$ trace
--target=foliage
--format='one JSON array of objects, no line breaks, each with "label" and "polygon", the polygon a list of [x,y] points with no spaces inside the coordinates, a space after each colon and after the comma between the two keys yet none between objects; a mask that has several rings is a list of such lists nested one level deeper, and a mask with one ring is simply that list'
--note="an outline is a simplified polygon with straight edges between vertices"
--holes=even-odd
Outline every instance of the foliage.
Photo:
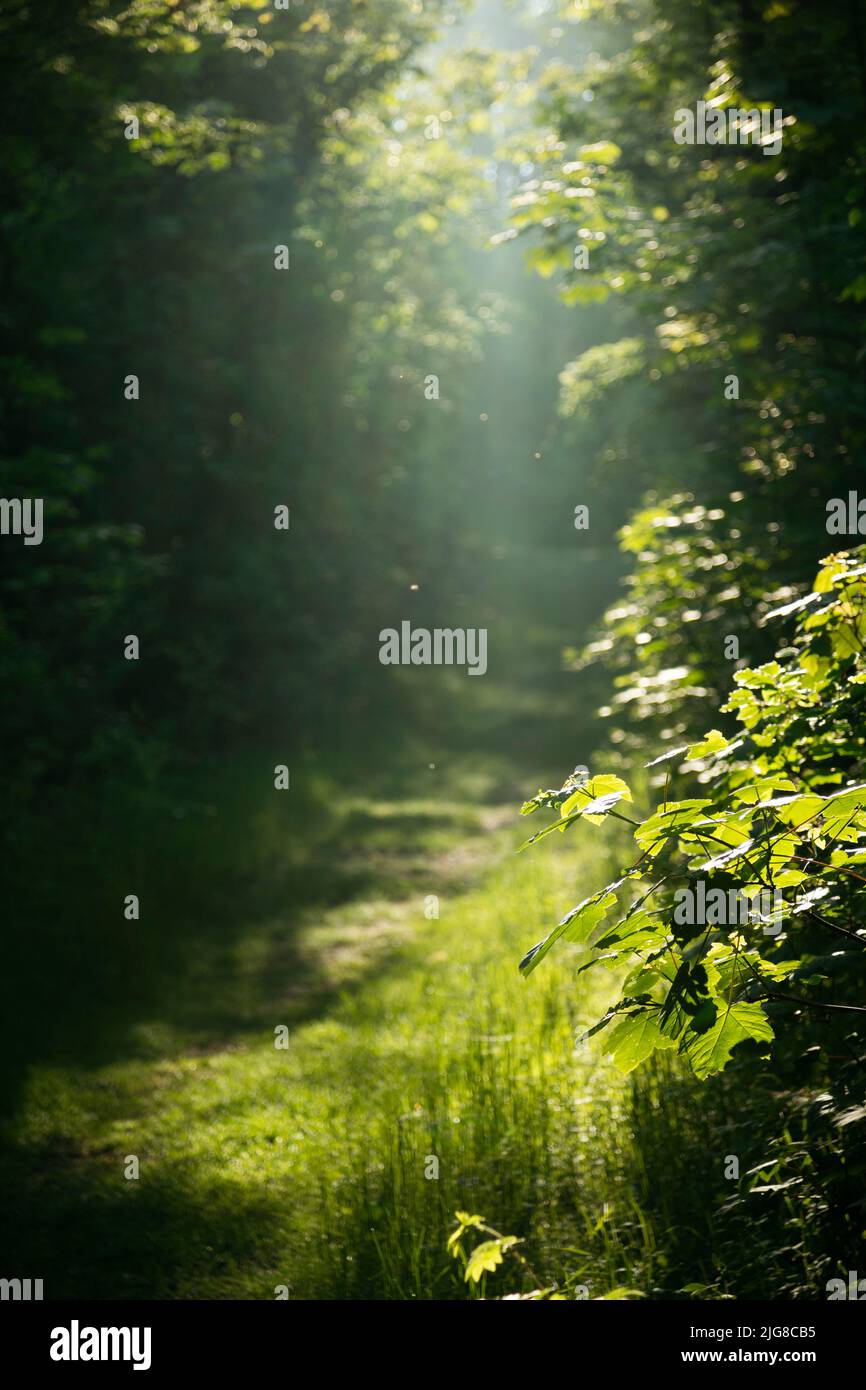
[{"label": "foliage", "polygon": [[[809,1011],[841,1019],[849,1042],[862,1041],[866,1010],[860,1003],[866,969],[866,929],[861,927],[866,857],[865,709],[866,698],[866,549],[826,558],[809,595],[769,615],[768,621],[797,615],[795,636],[774,661],[735,673],[735,687],[726,706],[742,727],[732,739],[715,729],[692,746],[675,748],[648,765],[668,764],[661,803],[640,821],[630,821],[639,854],[617,880],[580,902],[520,963],[528,976],[558,940],[579,944],[590,955],[580,970],[602,966],[622,977],[621,996],[584,1035],[604,1033],[604,1046],[625,1073],[657,1051],[675,1048],[700,1079],[722,1070],[740,1044],[765,1057],[777,1030],[792,1027]],[[560,818],[526,843],[584,820],[596,825],[608,816],[625,819],[620,808],[632,795],[619,777],[599,776],[579,785],[541,792],[522,809],[557,809]],[[676,773],[697,784],[673,794]],[[640,892],[623,907],[622,894],[633,888]]]},{"label": "foliage", "polygon": [[[465,368],[499,327],[497,306],[454,255],[489,199],[469,117],[495,98],[490,69],[456,52],[432,75],[415,67],[418,51],[434,36],[441,6],[340,0],[324,9],[202,0],[181,6],[165,0],[6,5],[0,23],[4,54],[3,158],[7,174],[0,243],[15,277],[7,279],[3,325],[2,473],[4,495],[45,497],[45,540],[39,552],[4,542],[0,583],[3,682],[18,692],[7,720],[9,789],[25,803],[58,778],[111,775],[122,761],[144,765],[154,780],[170,765],[277,729],[285,747],[334,719],[334,693],[350,671],[355,714],[368,706],[375,653],[370,617],[403,594],[450,528],[458,538],[443,597],[458,589],[460,560],[475,552],[463,525],[470,487],[453,448]],[[425,140],[426,114],[444,108],[449,99],[447,139]],[[441,409],[424,400],[424,378],[433,369],[444,383]],[[137,634],[143,657],[137,666],[122,660],[123,637]],[[274,533],[275,506],[291,509],[291,534]],[[290,248],[289,271],[275,270],[276,246]],[[138,377],[139,399],[124,396],[128,374]]]},{"label": "foliage", "polygon": [[[448,1240],[448,1249],[454,1258],[462,1261],[465,1269],[464,1278],[466,1282],[479,1283],[487,1273],[494,1273],[503,1262],[504,1256],[510,1252],[518,1253],[514,1248],[520,1242],[516,1236],[505,1236],[485,1223],[481,1216],[459,1211],[455,1213],[457,1225]],[[468,1253],[464,1250],[463,1239],[471,1229],[488,1234],[491,1238],[478,1244]]]},{"label": "foliage", "polygon": [[[593,497],[622,500],[622,540],[633,566],[624,598],[609,610],[599,640],[566,653],[573,669],[601,659],[622,687],[607,708],[622,747],[639,754],[641,726],[651,736],[692,737],[702,692],[718,698],[727,684],[724,640],[735,635],[752,666],[770,658],[762,615],[795,593],[827,547],[824,507],[862,478],[866,389],[863,379],[864,139],[864,15],[858,0],[840,2],[817,27],[809,0],[766,6],[681,0],[613,0],[602,8],[606,25],[591,24],[597,47],[577,80],[566,64],[551,61],[541,78],[541,131],[526,153],[533,171],[514,200],[513,226],[532,242],[529,263],[558,274],[565,301],[581,304],[605,297],[612,306],[608,339],[577,356],[561,372],[563,429],[582,451],[596,450]],[[782,112],[783,147],[770,157],[759,144],[679,145],[672,139],[676,112],[701,100],[717,111],[768,107]],[[574,248],[588,248],[587,267],[574,266]],[[736,376],[737,395],[725,387]]]}]

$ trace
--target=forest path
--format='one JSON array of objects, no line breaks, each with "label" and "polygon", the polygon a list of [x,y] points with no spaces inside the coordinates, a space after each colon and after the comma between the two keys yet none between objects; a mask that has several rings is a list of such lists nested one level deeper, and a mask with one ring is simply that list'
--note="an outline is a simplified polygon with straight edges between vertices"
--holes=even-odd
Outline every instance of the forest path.
[{"label": "forest path", "polygon": [[[64,1274],[45,1297],[273,1298],[281,1285],[294,1297],[411,1299],[466,1296],[460,1270],[444,1249],[455,1209],[479,1211],[500,1229],[523,1237],[545,1279],[582,1276],[595,1293],[619,1284],[624,1257],[629,1268],[650,1258],[640,1226],[634,1219],[629,1156],[618,1139],[625,1085],[606,1063],[574,1050],[575,1031],[599,1005],[567,957],[524,982],[516,969],[520,956],[585,890],[584,873],[599,883],[607,865],[573,841],[515,857],[525,823],[495,797],[496,771],[477,760],[454,768],[443,791],[412,800],[349,796],[340,807],[333,831],[342,848],[340,901],[306,910],[290,930],[279,912],[254,919],[184,983],[189,1021],[220,1003],[232,1031],[169,1027],[164,1016],[137,1020],[134,1055],[102,1065],[42,1065],[32,1070],[3,1177],[25,1205],[29,1255],[40,1248]],[[492,1296],[523,1286],[516,1266],[489,1282]]]}]

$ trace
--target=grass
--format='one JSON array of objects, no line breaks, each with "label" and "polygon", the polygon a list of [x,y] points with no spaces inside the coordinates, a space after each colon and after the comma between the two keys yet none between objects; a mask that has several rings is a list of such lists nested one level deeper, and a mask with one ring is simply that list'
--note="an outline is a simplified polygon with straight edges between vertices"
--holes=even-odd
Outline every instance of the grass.
[{"label": "grass", "polygon": [[[485,753],[430,768],[426,754],[347,776],[301,762],[291,798],[263,792],[255,757],[220,769],[212,786],[143,808],[135,834],[119,800],[94,816],[72,816],[52,871],[57,901],[49,912],[37,863],[27,865],[2,980],[6,1098],[0,1146],[0,1181],[7,1196],[3,1257],[7,1277],[44,1278],[46,1298],[275,1299],[455,1299],[497,1297],[555,1284],[570,1297],[824,1297],[825,1280],[862,1264],[862,1148],[857,1142],[860,1092],[838,1067],[839,1103],[831,1106],[815,1048],[764,1076],[745,1063],[701,1086],[665,1055],[633,1079],[620,1076],[595,1045],[575,1050],[575,1037],[605,1006],[606,977],[579,973],[580,947],[560,948],[527,982],[516,962],[572,904],[611,878],[622,855],[615,826],[551,837],[530,853],[514,855],[528,828],[514,813],[527,781]],[[520,1255],[472,1286],[445,1248],[456,1210],[478,1213],[500,1232],[521,1237]],[[142,921],[125,924],[117,906],[133,885],[142,891]],[[731,1154],[741,1163],[737,1183],[724,1176]],[[124,1176],[134,1156],[140,1176]]]},{"label": "grass", "polygon": [[[515,857],[523,826],[497,796],[496,776],[467,762],[449,776],[430,779],[426,796],[321,794],[331,807],[330,823],[310,848],[290,850],[282,804],[250,816],[261,866],[282,864],[281,887],[229,928],[180,929],[176,974],[140,995],[137,1010],[111,1024],[110,1045],[64,1058],[62,1042],[25,1071],[15,1112],[7,1124],[2,1181],[16,1195],[17,1221],[7,1258],[46,1279],[47,1297],[272,1298],[280,1285],[294,1298],[459,1299],[473,1294],[445,1247],[455,1208],[480,1212],[499,1229],[524,1238],[523,1254],[544,1281],[586,1285],[595,1297],[625,1285],[649,1289],[656,1275],[654,1237],[637,1201],[628,1128],[629,1087],[598,1055],[574,1051],[575,1031],[605,1003],[575,974],[578,953],[524,982],[515,968],[521,954],[609,867],[574,841]],[[489,1295],[525,1288],[528,1277],[514,1262],[489,1280]],[[123,1176],[130,1155],[139,1159],[138,1180]],[[275,1028],[288,1028],[288,1047],[275,1047]]]}]

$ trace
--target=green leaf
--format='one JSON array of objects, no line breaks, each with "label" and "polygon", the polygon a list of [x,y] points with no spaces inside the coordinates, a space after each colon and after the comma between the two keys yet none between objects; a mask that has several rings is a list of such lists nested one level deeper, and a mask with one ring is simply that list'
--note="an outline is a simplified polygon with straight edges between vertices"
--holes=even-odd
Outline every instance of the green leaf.
[{"label": "green leaf", "polygon": [[733,741],[727,739],[719,730],[713,729],[706,734],[703,740],[689,746],[687,754],[689,759],[701,759],[726,750],[732,745]]},{"label": "green leaf", "polygon": [[468,1229],[473,1227],[477,1228],[481,1226],[483,1219],[480,1215],[472,1214],[462,1211],[455,1211],[455,1217],[459,1224],[448,1236],[447,1247],[453,1257],[457,1258],[460,1253],[460,1241]]},{"label": "green leaf", "polygon": [[465,1282],[473,1281],[477,1283],[486,1272],[495,1272],[496,1268],[502,1263],[504,1254],[518,1242],[518,1238],[514,1236],[501,1237],[483,1242],[474,1249],[469,1257],[464,1277]]},{"label": "green leaf", "polygon": [[720,1015],[715,1025],[703,1034],[695,1035],[686,1051],[694,1073],[701,1079],[722,1070],[728,1062],[733,1048],[739,1043],[749,1038],[762,1042],[771,1041],[774,1035],[773,1029],[760,1004],[740,1002],[726,1006],[720,1002]]},{"label": "green leaf", "polygon": [[765,798],[776,793],[795,793],[796,789],[790,778],[784,774],[772,774],[738,786],[732,794],[734,800],[753,806],[763,802]]},{"label": "green leaf", "polygon": [[642,909],[608,927],[592,944],[596,949],[603,950],[615,945],[621,951],[632,951],[658,948],[668,939],[668,928],[658,913]]},{"label": "green leaf", "polygon": [[[574,792],[561,806],[561,816],[566,817],[579,810],[588,819],[594,823],[599,823],[606,812],[621,799],[632,801],[632,794],[626,782],[617,776],[605,774],[591,778]],[[604,806],[596,813],[591,803],[595,801],[607,802],[609,798],[609,805]]]},{"label": "green leaf", "polygon": [[528,952],[520,962],[519,969],[526,977],[532,972],[560,937],[572,941],[587,941],[593,930],[617,901],[613,890],[619,887],[623,880],[619,880],[608,888],[586,899],[570,911],[548,935]]},{"label": "green leaf", "polygon": [[640,1064],[654,1051],[660,1048],[671,1048],[676,1046],[675,1040],[661,1033],[657,1020],[657,1011],[647,1009],[630,1015],[620,1021],[609,1036],[604,1050],[611,1055],[614,1063],[620,1071],[627,1074]]},{"label": "green leaf", "polygon": [[576,1044],[581,1045],[606,1027],[619,1014],[626,1010],[630,1011],[637,1007],[646,1007],[651,1001],[649,994],[632,997],[624,997],[607,1011],[600,1020],[582,1032],[576,1039]]},{"label": "green leaf", "polygon": [[[631,799],[631,794],[626,784],[617,778],[605,777],[593,779],[578,789],[560,806],[560,821],[554,821],[532,836],[518,848],[518,853],[556,830],[563,831],[577,819],[585,819],[594,824],[601,823],[608,812],[622,799]],[[594,792],[592,784],[618,782],[619,788]],[[526,802],[520,814],[525,814],[534,809],[539,802],[537,797],[531,802]]]},{"label": "green leaf", "polygon": [[755,842],[746,836],[740,843],[705,862],[696,866],[696,872],[709,872],[724,867],[734,860],[741,857],[749,852]]},{"label": "green leaf", "polygon": [[643,822],[634,832],[634,838],[641,849],[653,854],[658,853],[669,839],[676,836],[680,829],[691,824],[699,818],[710,803],[707,799],[691,799],[678,802],[669,802],[664,808],[660,808]]}]

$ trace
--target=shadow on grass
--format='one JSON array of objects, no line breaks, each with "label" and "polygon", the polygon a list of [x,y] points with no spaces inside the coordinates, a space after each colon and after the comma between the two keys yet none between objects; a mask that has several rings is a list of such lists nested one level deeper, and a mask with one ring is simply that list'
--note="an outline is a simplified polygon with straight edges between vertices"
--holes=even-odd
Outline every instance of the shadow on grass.
[{"label": "shadow on grass", "polygon": [[127,1181],[115,1160],[111,1174],[93,1175],[93,1159],[81,1173],[74,1170],[79,1160],[54,1153],[33,1171],[33,1151],[25,1158],[7,1154],[0,1165],[4,1188],[20,1193],[16,1216],[4,1240],[4,1263],[9,1270],[32,1270],[45,1279],[45,1299],[167,1299],[213,1297],[275,1298],[273,1270],[279,1270],[281,1233],[277,1207],[260,1185],[240,1186],[234,1182],[200,1184],[148,1174],[146,1181]]},{"label": "shadow on grass", "polygon": [[[0,988],[0,1114],[15,1114],[28,1068],[35,1063],[93,1067],[130,1057],[223,1045],[233,1037],[279,1021],[296,1024],[318,1015],[333,996],[335,978],[301,940],[301,929],[344,908],[350,925],[354,904],[382,902],[385,919],[391,903],[421,908],[433,876],[457,890],[471,885],[479,865],[466,843],[484,832],[475,797],[485,789],[481,776],[458,788],[441,773],[436,780],[417,757],[402,765],[397,758],[348,781],[313,764],[287,797],[270,790],[271,769],[253,753],[237,766],[203,774],[194,789],[147,799],[118,786],[97,808],[75,801],[54,817],[48,839],[35,826],[18,859],[19,876],[3,896],[12,904]],[[128,921],[125,904],[132,893],[139,899],[139,917]],[[358,950],[351,975],[360,979]],[[387,799],[402,790],[403,802]]]}]

